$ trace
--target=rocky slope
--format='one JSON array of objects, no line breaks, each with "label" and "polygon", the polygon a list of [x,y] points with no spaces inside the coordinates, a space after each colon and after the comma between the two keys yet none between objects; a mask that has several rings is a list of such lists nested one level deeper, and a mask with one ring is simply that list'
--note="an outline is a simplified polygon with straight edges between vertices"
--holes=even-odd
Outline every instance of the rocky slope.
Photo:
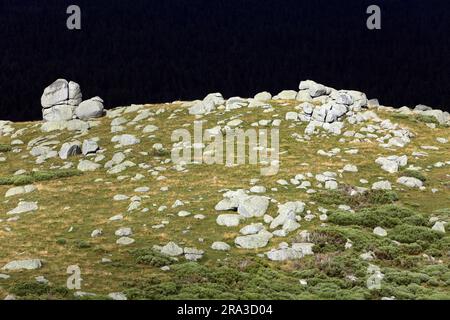
[{"label": "rocky slope", "polygon": [[[100,97],[82,102],[78,85],[61,79],[56,90],[45,90],[51,95],[63,89],[53,97],[43,96],[43,122],[22,123],[0,122],[0,237],[0,297],[60,299],[87,298],[136,299],[215,298],[250,299],[382,299],[450,298],[449,237],[446,231],[450,212],[450,143],[450,114],[424,106],[395,108],[380,106],[376,100],[368,100],[364,93],[351,90],[336,90],[309,80],[300,82],[299,90],[286,90],[275,96],[263,91],[250,99],[235,97],[227,99],[216,93],[197,101],[113,108],[104,114]],[[262,164],[208,164],[194,160],[190,163],[173,163],[171,154],[180,149],[180,143],[171,140],[172,132],[182,129],[193,131],[195,121],[202,122],[204,128],[224,136],[239,129],[279,130],[279,170],[273,175],[261,175]],[[79,266],[82,280],[81,287],[73,290],[66,288],[68,266]],[[182,147],[205,152],[202,145],[193,141]]]}]

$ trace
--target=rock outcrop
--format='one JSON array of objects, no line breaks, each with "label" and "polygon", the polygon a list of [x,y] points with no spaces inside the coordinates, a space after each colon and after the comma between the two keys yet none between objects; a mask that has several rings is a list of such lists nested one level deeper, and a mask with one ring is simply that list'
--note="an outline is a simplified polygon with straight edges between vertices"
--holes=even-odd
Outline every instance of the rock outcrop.
[{"label": "rock outcrop", "polygon": [[75,82],[62,79],[58,79],[44,90],[41,100],[43,120],[47,122],[55,122],[68,121],[75,119],[87,120],[103,116],[104,110],[103,101],[100,97],[95,97],[88,100],[82,101],[82,93],[79,84]]}]

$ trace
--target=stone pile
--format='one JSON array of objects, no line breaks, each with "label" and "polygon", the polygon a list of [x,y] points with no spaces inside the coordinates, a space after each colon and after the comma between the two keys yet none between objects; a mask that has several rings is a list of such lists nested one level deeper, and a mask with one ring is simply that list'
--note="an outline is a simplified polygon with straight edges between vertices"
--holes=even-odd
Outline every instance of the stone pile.
[{"label": "stone pile", "polygon": [[74,119],[87,120],[103,116],[104,110],[103,101],[100,97],[95,97],[88,100],[82,101],[82,95],[80,87],[77,83],[63,79],[58,79],[44,90],[41,100],[43,120],[47,122],[52,122],[69,121]]}]

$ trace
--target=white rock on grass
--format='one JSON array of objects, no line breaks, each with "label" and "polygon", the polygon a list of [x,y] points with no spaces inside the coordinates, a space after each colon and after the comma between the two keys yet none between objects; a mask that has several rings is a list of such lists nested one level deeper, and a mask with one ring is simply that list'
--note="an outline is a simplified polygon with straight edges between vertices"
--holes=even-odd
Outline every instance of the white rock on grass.
[{"label": "white rock on grass", "polygon": [[263,217],[266,212],[269,206],[269,200],[267,197],[259,196],[249,196],[249,197],[240,202],[238,206],[238,213],[242,216],[246,218],[257,217]]},{"label": "white rock on grass", "polygon": [[13,271],[18,270],[33,270],[38,269],[42,267],[42,263],[40,259],[29,259],[27,260],[20,260],[12,261],[6,264],[2,269],[5,270]]},{"label": "white rock on grass", "polygon": [[191,215],[191,212],[186,211],[182,210],[184,211],[179,211],[177,215],[180,217],[186,217]]},{"label": "white rock on grass", "polygon": [[387,236],[387,231],[384,229],[380,227],[375,227],[373,231],[374,234],[378,236],[383,237]]},{"label": "white rock on grass", "polygon": [[325,189],[332,190],[336,190],[338,189],[338,185],[337,181],[333,180],[329,180],[325,182]]},{"label": "white rock on grass", "polygon": [[372,188],[372,190],[392,190],[392,187],[390,182],[386,180],[384,181],[380,181],[373,183]]},{"label": "white rock on grass", "polygon": [[143,132],[144,133],[146,134],[155,132],[159,130],[159,128],[157,126],[153,125],[146,125],[148,126],[144,127]]},{"label": "white rock on grass", "polygon": [[213,250],[222,251],[228,251],[232,248],[227,243],[223,242],[214,242],[211,247]]},{"label": "white rock on grass", "polygon": [[134,191],[138,193],[146,193],[150,191],[150,188],[148,187],[138,187],[140,188],[136,188]]},{"label": "white rock on grass", "polygon": [[217,217],[216,222],[219,225],[229,227],[234,227],[239,225],[241,219],[243,219],[243,217],[241,215],[237,214],[222,214]]},{"label": "white rock on grass", "polygon": [[69,158],[69,157],[81,154],[81,143],[78,141],[71,141],[73,142],[64,143],[61,148],[58,154],[59,154],[59,157],[64,160]]},{"label": "white rock on grass", "polygon": [[116,201],[124,201],[129,199],[129,197],[125,195],[117,194],[119,195],[116,195],[112,198]]},{"label": "white rock on grass", "polygon": [[239,190],[233,191],[228,191],[222,195],[224,199],[219,202],[215,207],[215,210],[220,211],[236,210],[238,207],[240,202],[241,202],[248,197],[244,190],[240,189]]},{"label": "white rock on grass", "polygon": [[298,114],[295,112],[288,112],[285,117],[285,120],[290,121],[297,121],[298,119]]},{"label": "white rock on grass", "polygon": [[314,243],[308,243],[304,242],[306,243],[294,243],[292,244],[292,248],[295,250],[300,251],[304,254],[302,255],[312,255],[314,254],[313,249]]},{"label": "white rock on grass", "polygon": [[23,194],[30,193],[36,190],[36,187],[32,185],[27,185],[25,186],[13,187],[6,192],[5,197],[10,197]]},{"label": "white rock on grass", "polygon": [[432,228],[432,230],[439,232],[444,233],[446,232],[445,228],[445,224],[444,223],[440,221],[436,221]]},{"label": "white rock on grass", "polygon": [[349,164],[348,164],[344,166],[343,171],[346,172],[354,172],[354,173],[358,172],[358,170],[357,166]]},{"label": "white rock on grass", "polygon": [[420,188],[423,186],[423,182],[420,180],[416,178],[412,177],[406,177],[404,176],[397,179],[397,183],[404,185],[411,188]]},{"label": "white rock on grass", "polygon": [[101,236],[103,232],[102,229],[95,229],[97,230],[93,230],[91,234],[91,237],[94,238],[99,237]]},{"label": "white rock on grass", "polygon": [[304,254],[300,251],[295,250],[292,248],[282,248],[278,249],[274,249],[266,253],[267,256],[269,260],[276,261],[297,260],[303,258]]},{"label": "white rock on grass", "polygon": [[381,157],[377,158],[375,162],[380,165],[383,170],[392,173],[398,172],[399,167],[403,167],[407,165],[408,159],[406,155],[402,155],[404,156],[395,156]]},{"label": "white rock on grass", "polygon": [[134,243],[135,241],[134,239],[127,237],[123,237],[119,238],[116,242],[117,244],[122,245],[130,245]]},{"label": "white rock on grass", "polygon": [[185,259],[189,261],[197,261],[201,259],[203,257],[204,251],[196,249],[197,248],[190,248],[186,247],[183,251],[184,251]]},{"label": "white rock on grass", "polygon": [[136,138],[134,135],[128,134],[124,134],[122,135],[115,136],[110,140],[112,141],[110,142],[117,143],[121,146],[129,146],[133,145],[138,144],[140,143],[140,139]]},{"label": "white rock on grass", "polygon": [[120,292],[112,292],[114,293],[109,293],[108,296],[109,297],[113,300],[118,301],[126,301],[127,299],[126,295],[124,293]]},{"label": "white rock on grass", "polygon": [[276,227],[282,226],[290,220],[295,221],[296,221],[296,216],[304,211],[305,207],[305,203],[298,201],[294,202],[289,202],[282,204],[281,203],[278,207],[278,217],[274,218],[270,225],[270,228],[273,229],[278,228]]},{"label": "white rock on grass", "polygon": [[96,141],[92,139],[84,140],[84,141],[82,145],[82,154],[85,155],[92,153],[96,153],[99,149],[99,147]]},{"label": "white rock on grass", "polygon": [[255,234],[259,232],[264,229],[264,225],[261,223],[254,223],[244,227],[239,231],[242,235],[246,235]]},{"label": "white rock on grass", "polygon": [[78,163],[77,169],[83,172],[94,171],[100,168],[101,166],[100,164],[93,162],[89,160],[80,160],[79,165]]},{"label": "white rock on grass", "polygon": [[21,201],[16,208],[13,209],[6,213],[9,215],[14,215],[19,214],[26,213],[38,210],[38,207],[37,202],[29,202]]},{"label": "white rock on grass", "polygon": [[266,188],[263,186],[254,186],[250,188],[250,192],[255,193],[264,193],[266,192]]},{"label": "white rock on grass", "polygon": [[267,101],[272,99],[272,95],[269,92],[265,91],[263,92],[258,93],[254,96],[254,100],[260,101],[263,102]]},{"label": "white rock on grass", "polygon": [[183,249],[173,242],[169,242],[169,243],[162,247],[161,249],[161,253],[168,256],[174,256],[172,257],[178,256],[183,254]]},{"label": "white rock on grass", "polygon": [[78,118],[82,120],[86,120],[94,118],[98,118],[103,116],[104,109],[103,102],[104,102],[101,98],[97,97],[95,97],[84,101],[80,103],[78,107],[75,108],[75,114]]},{"label": "white rock on grass", "polygon": [[255,249],[265,247],[273,236],[270,232],[263,230],[257,234],[242,236],[236,237],[235,242],[236,246],[245,249]]},{"label": "white rock on grass", "polygon": [[132,235],[132,231],[131,228],[127,227],[123,227],[125,228],[121,228],[117,230],[116,229],[115,235],[121,237],[128,236]]}]

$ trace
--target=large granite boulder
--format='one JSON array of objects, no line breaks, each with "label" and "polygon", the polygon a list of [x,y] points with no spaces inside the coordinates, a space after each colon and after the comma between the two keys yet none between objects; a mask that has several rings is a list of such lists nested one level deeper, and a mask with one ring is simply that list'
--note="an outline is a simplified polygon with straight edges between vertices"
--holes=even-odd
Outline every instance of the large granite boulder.
[{"label": "large granite boulder", "polygon": [[104,112],[104,108],[103,101],[100,97],[95,97],[88,100],[86,100],[80,103],[78,107],[75,108],[75,114],[78,119],[85,120],[102,117]]},{"label": "large granite boulder", "polygon": [[90,120],[88,119],[101,117],[104,113],[103,100],[98,96],[82,102],[82,95],[80,87],[76,82],[70,81],[63,79],[58,79],[44,90],[41,100],[43,119],[46,122],[62,122],[69,121],[73,119]]}]

